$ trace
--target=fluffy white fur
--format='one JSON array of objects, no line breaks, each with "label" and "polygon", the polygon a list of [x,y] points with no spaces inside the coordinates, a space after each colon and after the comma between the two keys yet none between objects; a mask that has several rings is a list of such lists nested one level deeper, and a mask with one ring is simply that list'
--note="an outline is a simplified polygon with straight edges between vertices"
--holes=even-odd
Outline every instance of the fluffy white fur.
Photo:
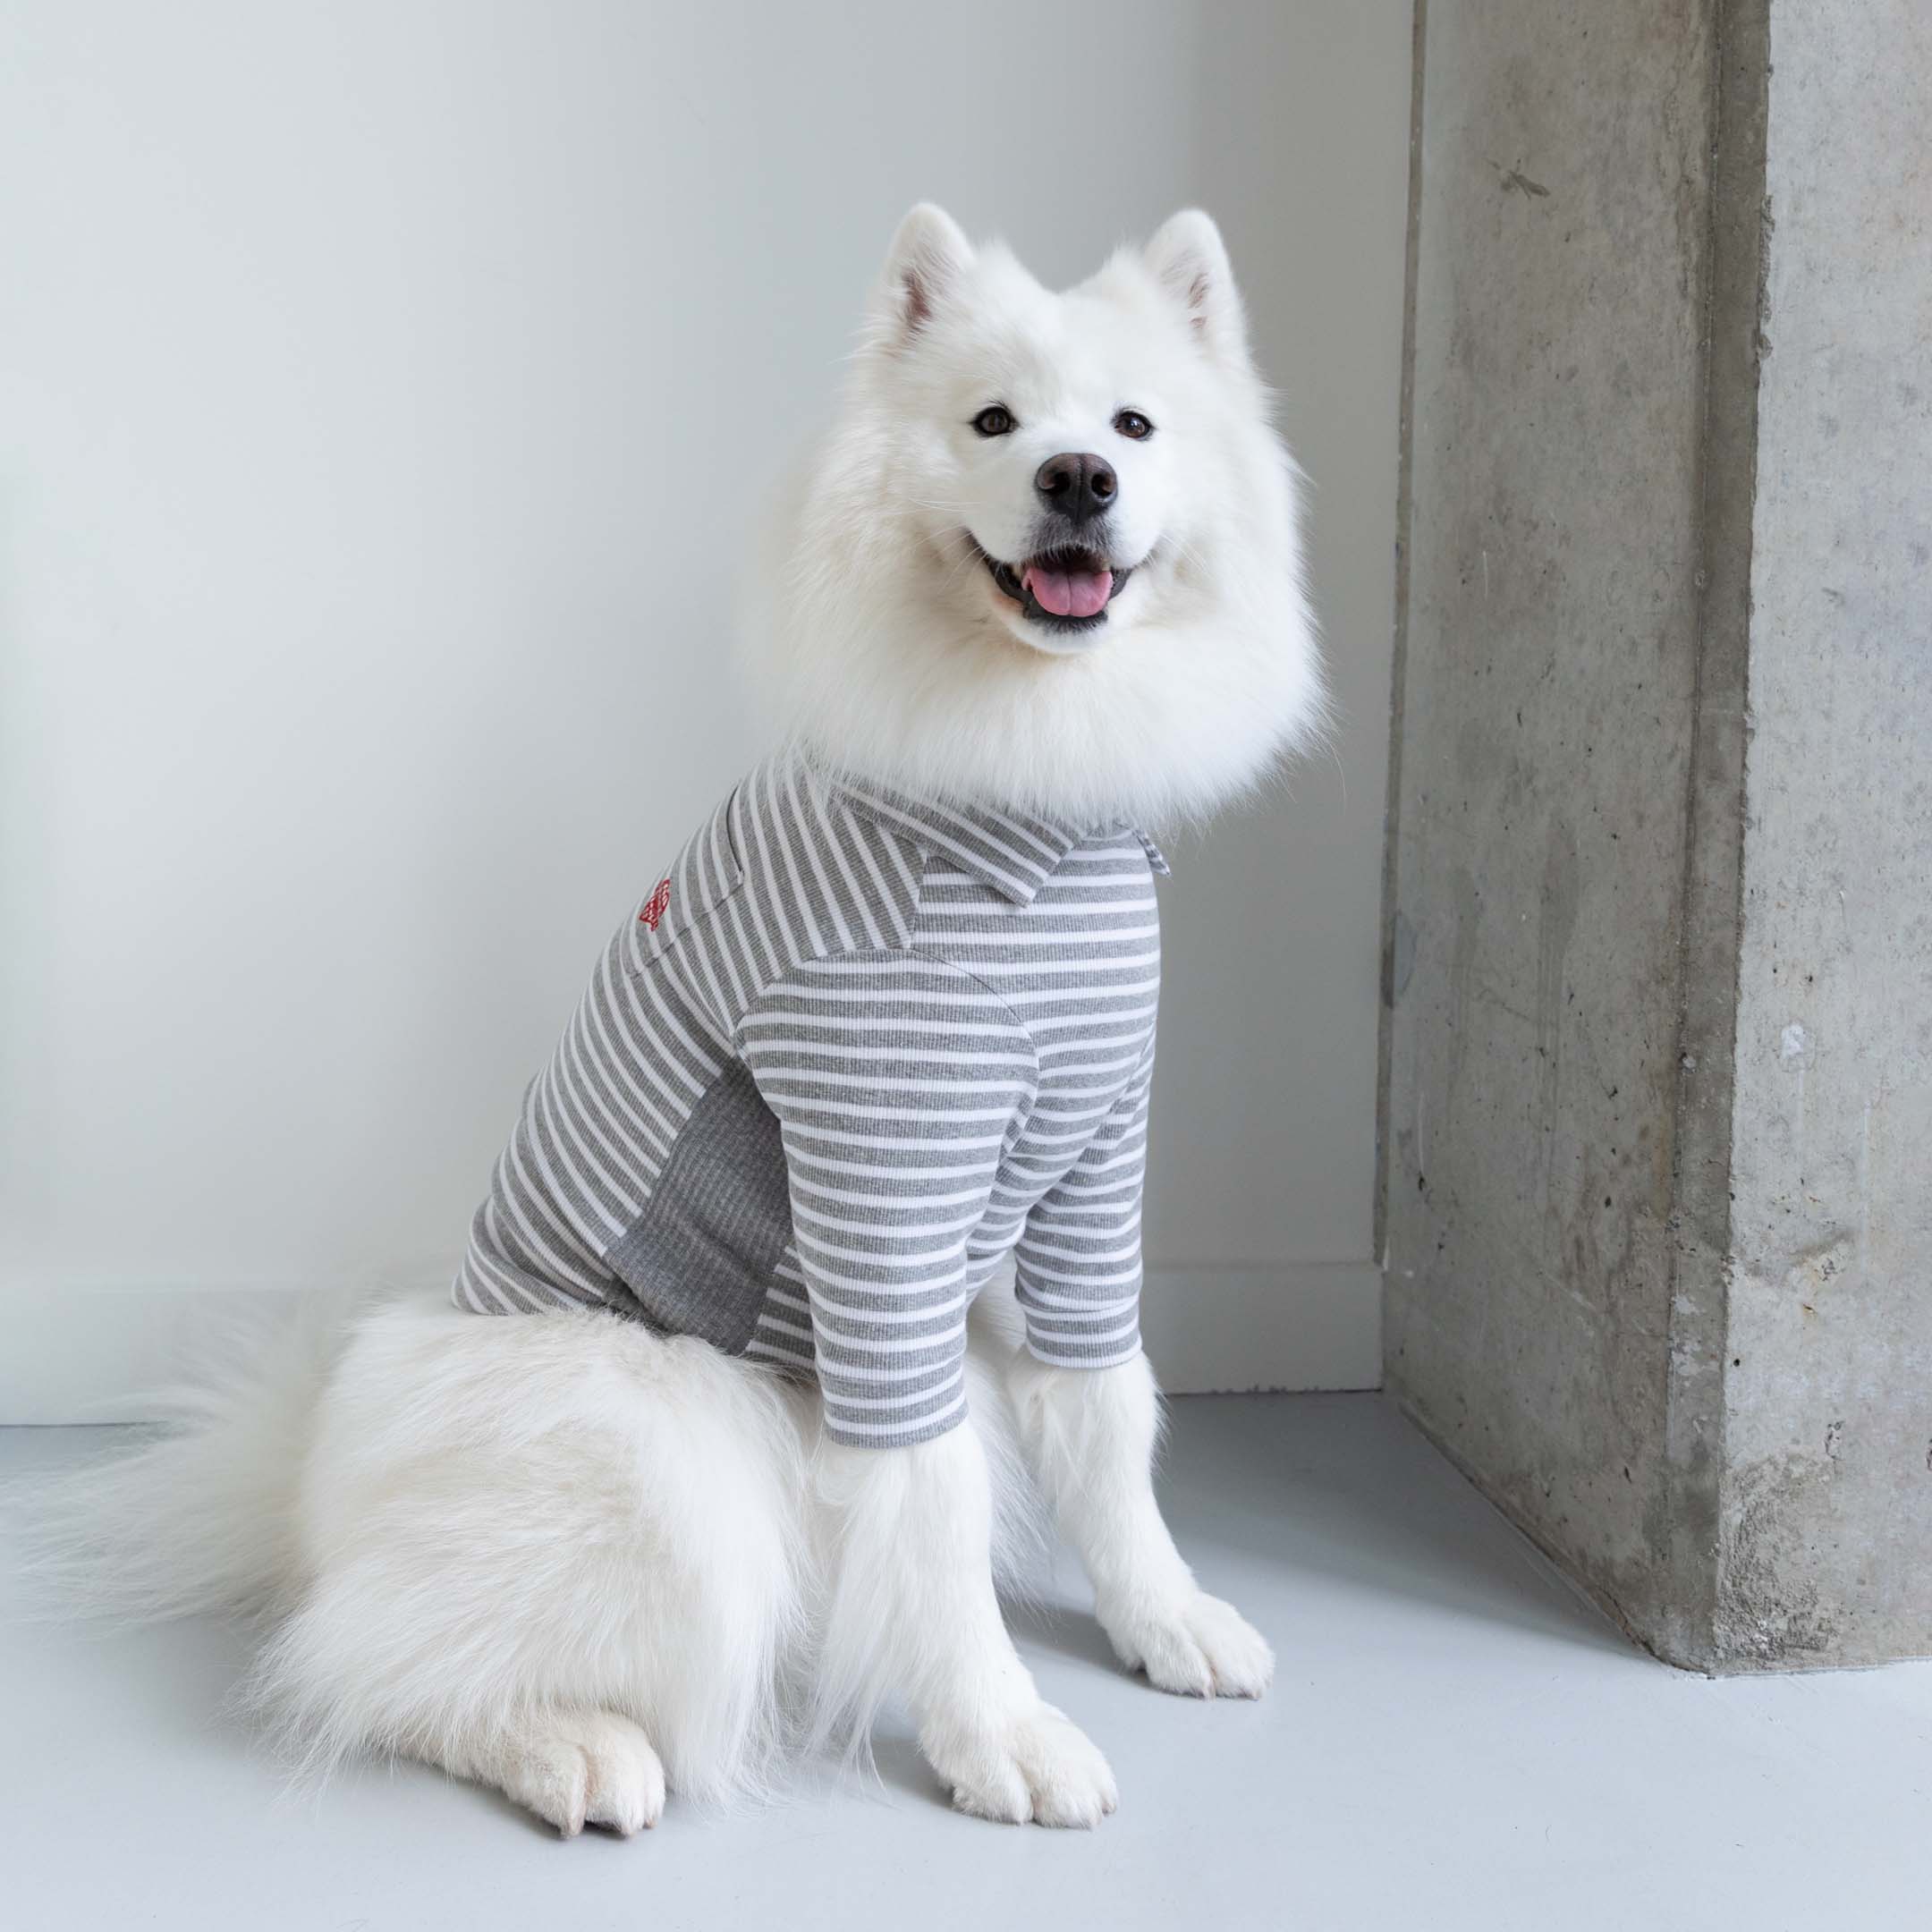
[{"label": "fluffy white fur", "polygon": [[[106,1609],[163,1614],[242,1606],[263,1616],[267,1636],[249,1692],[310,1772],[362,1752],[407,1754],[499,1789],[570,1835],[592,1823],[625,1835],[657,1822],[669,1792],[701,1798],[767,1787],[794,1751],[863,1743],[881,1700],[902,1699],[937,1778],[962,1809],[992,1818],[1091,1826],[1117,1801],[1100,1751],[1041,1698],[1004,1627],[996,1582],[1022,1569],[1046,1501],[1093,1579],[1099,1617],[1123,1664],[1174,1692],[1258,1696],[1273,1669],[1267,1644],[1229,1607],[1199,1590],[1162,1521],[1151,1484],[1158,1398],[1145,1360],[1099,1373],[1046,1368],[1023,1352],[1008,1292],[989,1289],[972,1315],[969,1423],[915,1448],[849,1449],[824,1439],[815,1394],[691,1339],[664,1340],[602,1313],[491,1320],[410,1300],[309,1320],[192,1398],[175,1433],[42,1499],[55,1567]],[[1184,214],[1068,295],[1047,294],[1001,249],[973,250],[937,210],[916,209],[900,231],[872,305],[845,408],[785,537],[761,636],[789,723],[823,758],[917,790],[1089,821],[1199,814],[1252,781],[1319,717],[1319,679],[1301,580],[1292,469],[1268,428],[1224,251],[1205,216]],[[1024,555],[1038,521],[1032,476],[1045,455],[1104,449],[1121,476],[1108,555],[1134,572],[1098,626],[1072,639],[1034,623],[983,562]],[[998,402],[1021,424],[1010,436],[976,438],[970,419]],[[1145,412],[1157,434],[1129,445],[1110,426],[1123,408]]]},{"label": "fluffy white fur", "polygon": [[[1199,211],[1175,216],[1144,250],[1123,249],[1091,280],[1063,294],[1049,293],[999,244],[975,250],[940,210],[922,206],[905,217],[873,298],[838,419],[779,521],[746,639],[757,689],[775,706],[775,718],[832,763],[919,792],[1089,824],[1121,818],[1157,827],[1206,817],[1318,733],[1326,716],[1319,660],[1303,585],[1296,469],[1268,422],[1268,397],[1250,361],[1240,299],[1216,227]],[[1051,454],[1092,451],[1106,456],[1122,479],[1109,545],[1114,563],[1137,566],[1099,628],[1070,642],[1033,625],[992,583],[974,548],[1009,562],[1028,553],[1035,470]],[[1021,428],[991,441],[975,434],[971,419],[996,402],[1011,409]],[[1147,414],[1156,433],[1131,443],[1111,427],[1123,407]]]},{"label": "fluffy white fur", "polygon": [[858,1747],[886,1698],[911,1709],[924,1753],[958,1806],[993,1819],[1089,1826],[1115,1805],[1115,1784],[1098,1750],[1038,1696],[1003,1625],[995,1584],[1021,1584],[1040,1546],[1042,1490],[1095,1577],[1103,1623],[1125,1664],[1176,1692],[1258,1696],[1272,1670],[1267,1644],[1232,1611],[1198,1590],[1160,1521],[1149,1478],[1157,1399],[1144,1361],[1096,1375],[1046,1368],[1025,1354],[1009,1284],[996,1284],[972,1311],[969,1425],[908,1451],[853,1450],[825,1441],[812,1393],[689,1338],[665,1340],[599,1313],[485,1321],[430,1295],[311,1313],[180,1402],[171,1429],[144,1448],[35,1496],[47,1569],[66,1599],[124,1616],[248,1609],[266,1631],[245,1699],[275,1728],[296,1771],[317,1776],[366,1753],[403,1754],[500,1789],[569,1835],[593,1823],[626,1835],[657,1822],[668,1790],[699,1800],[772,1790],[788,1758],[840,1739]]}]

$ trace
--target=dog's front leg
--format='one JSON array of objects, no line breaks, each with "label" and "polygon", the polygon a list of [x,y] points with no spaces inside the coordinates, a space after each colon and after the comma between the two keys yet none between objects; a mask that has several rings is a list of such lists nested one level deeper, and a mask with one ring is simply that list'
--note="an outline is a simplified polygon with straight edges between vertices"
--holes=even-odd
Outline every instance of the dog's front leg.
[{"label": "dog's front leg", "polygon": [[912,1708],[922,1751],[962,1810],[997,1820],[1089,1826],[1116,1806],[1115,1783],[1101,1753],[1069,1720],[1043,1701],[1007,1633],[996,1599],[990,1562],[991,1497],[985,1451],[970,1420],[931,1441],[900,1449],[824,1445],[818,1493],[830,1510],[835,1582],[820,1674],[819,1702],[830,1723],[867,1723],[881,1698],[896,1693]]},{"label": "dog's front leg", "polygon": [[1259,1696],[1272,1680],[1274,1659],[1268,1644],[1231,1606],[1201,1591],[1174,1543],[1153,1493],[1152,1462],[1159,1424],[1159,1394],[1144,1354],[1119,1367],[1093,1370],[1051,1368],[1021,1352],[1007,1377],[1024,1442],[1063,1531],[1080,1555],[1095,1589],[1098,1619],[1123,1662],[1163,1690],[1202,1696]]}]

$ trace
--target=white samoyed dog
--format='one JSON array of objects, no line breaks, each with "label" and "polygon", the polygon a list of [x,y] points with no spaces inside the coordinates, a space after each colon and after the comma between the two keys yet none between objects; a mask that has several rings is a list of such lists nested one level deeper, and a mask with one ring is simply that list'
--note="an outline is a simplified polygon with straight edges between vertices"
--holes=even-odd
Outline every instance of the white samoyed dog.
[{"label": "white samoyed dog", "polygon": [[[505,1320],[397,1299],[288,1332],[197,1402],[182,1427],[56,1496],[49,1512],[104,1602],[156,1614],[243,1606],[266,1620],[252,1691],[312,1770],[364,1752],[406,1754],[501,1790],[570,1835],[589,1823],[627,1835],[657,1821],[668,1791],[704,1798],[770,1785],[792,1753],[865,1737],[881,1699],[902,1703],[939,1783],[962,1809],[994,1819],[1091,1826],[1116,1804],[1102,1752],[1038,1694],[1003,1623],[996,1588],[1046,1509],[1087,1566],[1100,1622],[1123,1666],[1173,1693],[1257,1697],[1271,1680],[1269,1646],[1233,1608],[1200,1589],[1163,1523],[1151,1480],[1158,1395],[1144,1356],[1100,1368],[1049,1366],[1021,1346],[1012,1294],[995,1281],[971,1310],[965,1423],[904,1447],[835,1442],[811,1384],[699,1339],[589,1308]],[[975,248],[943,212],[920,206],[902,222],[872,297],[840,415],[781,525],[749,632],[758,679],[805,755],[901,794],[1082,825],[1195,821],[1254,783],[1320,725],[1323,686],[1302,581],[1294,467],[1272,430],[1221,236],[1205,214],[1184,212],[1064,294],[1042,288],[1003,246]]]}]

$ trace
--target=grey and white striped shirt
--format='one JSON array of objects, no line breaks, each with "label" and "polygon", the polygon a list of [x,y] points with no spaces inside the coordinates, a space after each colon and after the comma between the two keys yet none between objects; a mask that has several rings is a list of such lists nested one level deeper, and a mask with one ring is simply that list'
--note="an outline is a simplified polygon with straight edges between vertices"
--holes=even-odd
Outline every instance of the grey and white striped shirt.
[{"label": "grey and white striped shirt", "polygon": [[549,1066],[533,1083],[473,1226],[453,1295],[465,1309],[504,1314],[598,1303],[728,1351],[818,1375],[830,1434],[849,1444],[903,1445],[939,1435],[962,1419],[966,1309],[1004,1257],[1017,1249],[1017,1288],[1033,1353],[1059,1366],[1108,1367],[1137,1352],[1140,1205],[1160,965],[1153,874],[1167,869],[1148,839],[1125,826],[1092,830],[921,801],[818,771],[793,755],[758,767],[695,835],[612,940]]}]

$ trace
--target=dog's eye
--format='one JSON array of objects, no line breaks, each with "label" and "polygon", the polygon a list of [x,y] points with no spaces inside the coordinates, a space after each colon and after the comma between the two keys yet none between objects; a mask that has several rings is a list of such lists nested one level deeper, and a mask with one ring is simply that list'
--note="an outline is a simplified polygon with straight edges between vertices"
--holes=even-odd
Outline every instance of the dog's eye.
[{"label": "dog's eye", "polygon": [[1017,427],[1009,411],[1004,406],[996,404],[982,410],[972,420],[972,426],[979,435],[988,438],[1005,436]]},{"label": "dog's eye", "polygon": [[1145,416],[1133,410],[1123,410],[1114,419],[1113,427],[1119,434],[1134,440],[1145,440],[1152,434],[1154,426]]}]

